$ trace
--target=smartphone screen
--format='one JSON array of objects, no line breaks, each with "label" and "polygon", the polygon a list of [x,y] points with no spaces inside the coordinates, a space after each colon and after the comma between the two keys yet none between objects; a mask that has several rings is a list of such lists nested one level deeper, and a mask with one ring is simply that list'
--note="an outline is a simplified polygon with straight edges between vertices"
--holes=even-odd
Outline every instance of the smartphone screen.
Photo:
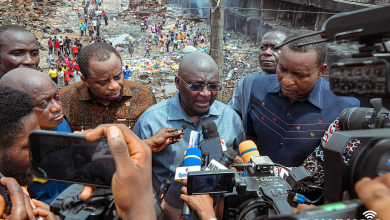
[{"label": "smartphone screen", "polygon": [[[206,171],[194,172],[190,172],[188,176],[187,187],[188,191],[188,195],[204,194],[221,193],[231,192],[233,187],[234,172],[227,171],[229,172],[220,173],[200,174]],[[209,170],[205,172],[210,172]]]},{"label": "smartphone screen", "polygon": [[107,140],[104,138],[91,142],[86,140],[84,135],[51,131],[33,131],[29,137],[30,163],[30,169],[33,175],[38,178],[90,185],[101,186],[111,186],[111,181],[115,170],[115,163],[108,147]]}]

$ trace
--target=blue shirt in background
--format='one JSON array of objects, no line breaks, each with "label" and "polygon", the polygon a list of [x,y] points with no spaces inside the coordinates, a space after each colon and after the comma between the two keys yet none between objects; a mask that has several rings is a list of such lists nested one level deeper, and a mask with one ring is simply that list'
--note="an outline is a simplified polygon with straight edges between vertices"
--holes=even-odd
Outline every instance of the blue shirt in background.
[{"label": "blue shirt in background", "polygon": [[131,73],[132,73],[130,69],[125,69],[123,70],[124,78],[127,79],[128,79]]},{"label": "blue shirt in background", "polygon": [[227,105],[231,107],[238,112],[241,118],[243,119],[247,112],[248,103],[250,99],[250,95],[253,84],[254,81],[256,77],[260,76],[265,75],[265,71],[261,71],[257,72],[251,73],[240,79],[235,88],[231,99],[227,104]]},{"label": "blue shirt in background", "polygon": [[[183,166],[183,162],[184,152],[188,149],[191,130],[202,131],[201,124],[212,121],[216,123],[220,137],[226,142],[226,147],[231,147],[237,151],[240,143],[246,139],[240,118],[235,111],[221,102],[215,101],[201,119],[198,125],[194,124],[186,114],[180,103],[179,96],[179,91],[174,97],[159,103],[151,107],[141,115],[134,127],[133,132],[142,139],[146,139],[152,136],[161,128],[166,127],[179,129],[184,122],[188,125],[182,139],[178,142],[170,145],[158,153],[153,153],[152,163],[153,181],[153,187],[158,190],[163,180],[168,177],[169,173],[175,173],[176,167]],[[182,203],[179,198],[182,185],[181,183],[174,181],[174,176],[170,179],[172,183],[164,198],[169,204],[177,208],[182,208]]]},{"label": "blue shirt in background", "polygon": [[319,143],[329,125],[336,119],[345,108],[359,106],[359,102],[356,98],[348,97],[341,97],[336,95],[330,91],[329,84],[325,79],[319,78],[314,88],[307,97],[297,100],[292,103],[289,98],[282,93],[276,74],[261,76],[255,79],[251,92],[248,108],[248,112],[244,119],[244,127],[247,135],[257,137],[257,146],[261,156],[269,156],[272,161],[289,167],[299,167]]}]

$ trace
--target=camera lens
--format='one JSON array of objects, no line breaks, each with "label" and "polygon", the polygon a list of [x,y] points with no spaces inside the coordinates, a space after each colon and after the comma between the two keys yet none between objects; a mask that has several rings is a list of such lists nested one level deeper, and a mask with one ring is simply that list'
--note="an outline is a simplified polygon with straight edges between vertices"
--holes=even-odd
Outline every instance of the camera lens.
[{"label": "camera lens", "polygon": [[361,108],[355,107],[353,108],[348,108],[343,111],[340,115],[339,119],[340,123],[340,130],[356,130],[369,129],[369,125],[372,124],[373,120],[374,110],[373,108]]}]

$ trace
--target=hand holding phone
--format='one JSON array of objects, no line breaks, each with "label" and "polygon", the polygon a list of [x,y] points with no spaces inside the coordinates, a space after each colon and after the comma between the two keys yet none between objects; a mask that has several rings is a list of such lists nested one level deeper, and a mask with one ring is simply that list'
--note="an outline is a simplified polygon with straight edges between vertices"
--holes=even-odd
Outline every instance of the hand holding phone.
[{"label": "hand holding phone", "polygon": [[[78,134],[85,134],[85,138],[89,141],[95,141],[102,137],[102,136],[107,137],[109,148],[115,161],[116,171],[113,176],[112,183],[112,190],[116,204],[117,209],[119,216],[123,219],[154,219],[156,218],[154,209],[150,209],[153,205],[152,174],[152,159],[150,148],[131,131],[130,131],[126,125],[118,124],[112,125],[100,125],[95,129],[82,132]],[[85,187],[85,189],[92,189],[89,187]]]}]

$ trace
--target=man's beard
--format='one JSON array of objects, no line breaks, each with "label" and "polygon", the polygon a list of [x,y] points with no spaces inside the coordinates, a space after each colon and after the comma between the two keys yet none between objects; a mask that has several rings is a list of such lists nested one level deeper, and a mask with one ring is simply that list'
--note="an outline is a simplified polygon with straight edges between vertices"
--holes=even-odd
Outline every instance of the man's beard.
[{"label": "man's beard", "polygon": [[26,167],[19,167],[17,163],[16,165],[15,162],[9,159],[9,158],[6,153],[1,159],[1,170],[2,174],[6,177],[10,177],[15,178],[19,185],[24,186],[28,186],[32,184],[33,182],[33,178],[31,172],[30,173],[26,173]]}]

